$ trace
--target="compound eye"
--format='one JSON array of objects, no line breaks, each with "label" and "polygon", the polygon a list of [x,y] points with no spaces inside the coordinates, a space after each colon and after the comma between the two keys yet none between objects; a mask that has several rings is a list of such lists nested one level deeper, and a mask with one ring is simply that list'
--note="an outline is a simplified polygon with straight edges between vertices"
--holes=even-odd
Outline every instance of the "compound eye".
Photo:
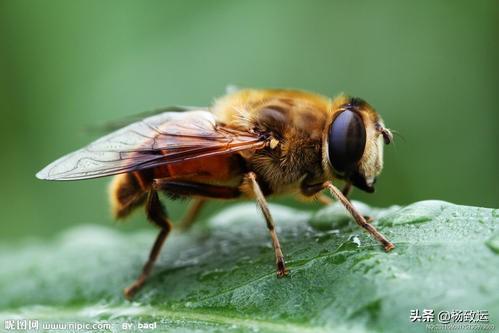
[{"label": "compound eye", "polygon": [[356,169],[356,165],[362,156],[365,148],[366,138],[366,131],[361,117],[356,113],[350,110],[343,111],[336,117],[331,125],[329,132],[328,145],[329,159],[331,164],[335,170],[341,173],[349,174]]}]

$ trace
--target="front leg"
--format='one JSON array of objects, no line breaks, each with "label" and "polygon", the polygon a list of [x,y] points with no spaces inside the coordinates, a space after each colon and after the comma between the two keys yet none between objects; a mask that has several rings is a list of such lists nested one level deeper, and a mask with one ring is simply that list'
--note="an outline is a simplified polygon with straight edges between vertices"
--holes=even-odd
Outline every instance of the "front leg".
[{"label": "front leg", "polygon": [[284,258],[278,238],[276,233],[274,224],[273,219],[270,213],[267,202],[256,179],[256,176],[254,172],[249,172],[246,176],[250,183],[251,189],[260,208],[263,214],[266,221],[267,227],[270,233],[272,240],[275,255],[277,270],[277,276],[282,277],[287,275],[288,271],[286,267]]},{"label": "front leg", "polygon": [[[350,182],[346,182],[341,192],[345,198],[349,201],[350,201],[349,194],[351,193],[352,189],[352,183]],[[365,219],[367,223],[370,223],[375,219],[371,216],[364,216],[364,220]]]},{"label": "front leg", "polygon": [[[331,205],[335,201],[324,193],[316,193],[315,196],[316,200],[320,203],[326,206]],[[352,184],[348,181],[344,186],[342,190],[342,194],[349,200],[350,200],[348,197],[351,192],[352,188]],[[366,217],[368,223],[370,223],[373,219],[372,217]],[[321,192],[323,189],[322,187]]]},{"label": "front leg", "polygon": [[348,197],[351,192],[352,188],[352,184],[351,182],[347,182],[344,186],[342,190],[342,194],[348,199]]},{"label": "front leg", "polygon": [[323,193],[320,193],[315,195],[315,199],[321,204],[325,206],[328,206],[334,203],[334,201],[328,196]]},{"label": "front leg", "polygon": [[[325,183],[308,184],[305,180],[301,185],[301,193],[305,196],[316,196],[319,202],[325,205],[331,204],[334,201],[328,197],[324,193],[319,193],[327,187],[323,184]],[[353,207],[350,202],[349,198],[346,196],[351,192],[352,184],[347,182],[341,192],[339,192],[344,200],[346,200],[353,209]],[[371,223],[374,219],[370,216],[363,216],[365,223]],[[344,203],[340,200],[345,207],[346,207]],[[337,199],[338,199],[338,196],[334,195]]]},{"label": "front leg", "polygon": [[329,197],[321,192],[325,189],[322,183],[320,183],[310,184],[310,178],[308,175],[300,185],[301,194],[305,197],[308,198],[313,197],[320,203],[326,206],[331,205],[334,201]]},{"label": "front leg", "polygon": [[323,184],[323,188],[328,188],[333,196],[337,198],[344,206],[349,212],[360,227],[361,227],[367,231],[377,240],[384,246],[385,251],[390,251],[396,246],[392,243],[373,226],[367,222],[363,216],[355,209],[349,200],[345,197],[341,191],[337,188],[329,181],[328,181]]}]

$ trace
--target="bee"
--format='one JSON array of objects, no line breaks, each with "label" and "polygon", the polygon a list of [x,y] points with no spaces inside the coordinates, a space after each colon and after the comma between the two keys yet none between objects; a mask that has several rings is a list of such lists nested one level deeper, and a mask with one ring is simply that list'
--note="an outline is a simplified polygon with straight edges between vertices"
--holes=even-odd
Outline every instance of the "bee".
[{"label": "bee", "polygon": [[[39,179],[54,180],[80,180],[115,175],[109,187],[112,208],[115,218],[123,219],[137,208],[143,205],[148,219],[160,229],[140,276],[123,292],[130,299],[143,285],[149,276],[163,244],[173,226],[157,193],[163,193],[172,198],[193,197],[194,201],[182,224],[185,229],[191,225],[207,200],[220,199],[250,198],[255,200],[262,212],[273,244],[277,276],[282,277],[289,274],[266,197],[291,193],[300,198],[313,198],[327,205],[331,200],[323,191],[329,191],[349,212],[358,224],[380,242],[387,252],[395,246],[355,209],[347,197],[352,186],[370,193],[374,191],[374,184],[383,167],[383,145],[392,142],[392,134],[373,107],[362,99],[341,95],[333,99],[307,92],[291,90],[259,90],[247,89],[237,91],[220,98],[209,108],[171,108],[125,126],[50,164],[36,175]],[[333,178],[345,181],[345,188],[341,191],[332,182]]]}]

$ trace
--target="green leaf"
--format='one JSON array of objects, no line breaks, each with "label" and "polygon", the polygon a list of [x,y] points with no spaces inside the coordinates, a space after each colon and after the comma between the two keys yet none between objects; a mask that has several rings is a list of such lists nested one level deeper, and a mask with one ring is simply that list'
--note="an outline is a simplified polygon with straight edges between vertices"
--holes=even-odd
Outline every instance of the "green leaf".
[{"label": "green leaf", "polygon": [[230,207],[187,233],[172,232],[148,283],[131,303],[123,299],[122,291],[138,274],[155,236],[153,230],[128,234],[110,228],[83,226],[69,231],[48,241],[33,241],[2,247],[0,254],[0,320],[15,318],[88,322],[104,321],[113,323],[118,331],[122,322],[156,322],[159,328],[186,332],[199,331],[326,332],[400,332],[425,331],[425,323],[410,321],[410,310],[434,309],[435,313],[446,310],[489,310],[491,324],[499,325],[499,210],[461,206],[439,201],[422,201],[403,208],[374,209],[360,203],[355,203],[362,213],[376,217],[374,224],[397,246],[391,253],[385,253],[380,245],[353,223],[343,208],[335,204],[313,214],[277,205],[270,205],[291,275],[281,279],[276,278],[272,246],[264,223],[254,204],[241,204]]}]

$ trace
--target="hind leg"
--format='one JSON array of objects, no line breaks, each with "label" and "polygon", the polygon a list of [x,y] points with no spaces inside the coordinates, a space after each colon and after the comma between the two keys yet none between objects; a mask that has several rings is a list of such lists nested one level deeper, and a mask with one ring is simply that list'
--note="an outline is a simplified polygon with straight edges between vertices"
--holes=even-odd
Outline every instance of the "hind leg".
[{"label": "hind leg", "polygon": [[126,298],[130,299],[145,282],[150,273],[165,240],[171,228],[166,211],[159,200],[157,192],[153,190],[146,191],[141,185],[136,177],[132,174],[123,174],[115,177],[110,186],[111,203],[114,216],[119,219],[126,217],[137,207],[145,204],[146,213],[149,220],[161,229],[151,250],[147,261],[144,266],[140,275],[129,287],[125,288],[124,293]]},{"label": "hind leg", "polygon": [[163,244],[167,237],[171,229],[171,222],[170,222],[165,209],[159,200],[157,192],[154,190],[150,190],[147,195],[145,207],[148,219],[159,227],[160,231],[150,252],[149,257],[144,266],[140,275],[131,285],[124,289],[124,294],[127,299],[132,298],[135,293],[142,287],[150,274],[153,266],[158,257]]}]

